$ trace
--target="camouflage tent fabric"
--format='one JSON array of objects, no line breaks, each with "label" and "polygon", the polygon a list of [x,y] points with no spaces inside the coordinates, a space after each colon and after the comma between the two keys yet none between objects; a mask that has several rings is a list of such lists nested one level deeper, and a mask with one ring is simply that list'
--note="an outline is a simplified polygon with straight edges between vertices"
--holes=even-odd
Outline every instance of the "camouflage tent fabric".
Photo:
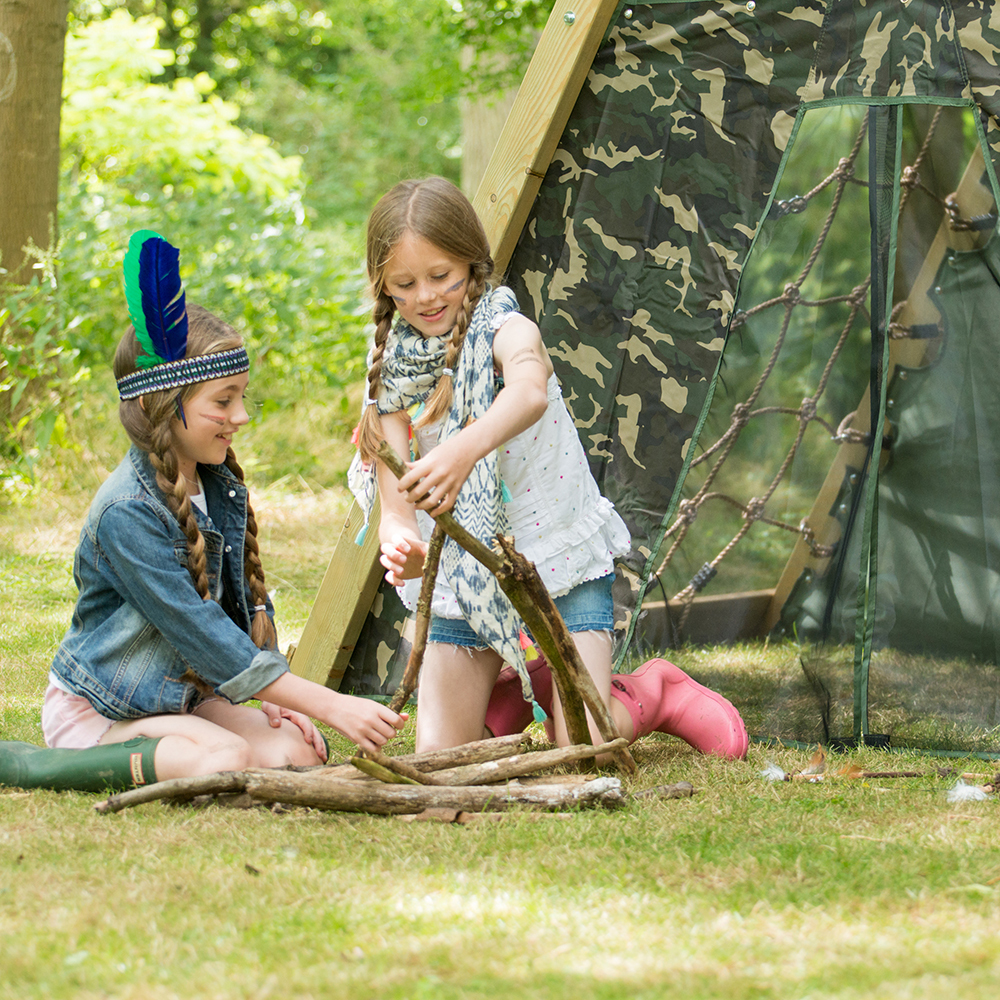
[{"label": "camouflage tent fabric", "polygon": [[[634,535],[632,553],[622,561],[616,591],[617,626],[622,638],[630,635],[649,574],[657,561],[663,534],[674,515],[732,336],[744,273],[769,214],[805,112],[837,105],[893,109],[909,103],[962,107],[977,118],[992,187],[1000,154],[1000,8],[985,2],[858,3],[854,0],[762,0],[756,3],[680,2],[618,5],[508,267],[507,279],[525,312],[538,322],[601,490],[613,501]],[[367,693],[393,690],[408,651],[397,609],[384,588],[369,619],[342,688]],[[892,303],[870,303],[870,314],[886,321]],[[892,147],[891,129],[877,148]],[[876,294],[886,296],[889,272]]]},{"label": "camouflage tent fabric", "polygon": [[511,282],[525,311],[539,323],[602,490],[615,504],[633,532],[633,551],[624,568],[633,595],[619,587],[619,628],[627,628],[635,593],[647,576],[728,332],[743,266],[770,199],[797,114],[803,106],[832,100],[983,99],[983,125],[1000,151],[996,114],[998,86],[995,45],[1000,44],[1000,16],[986,4],[863,4],[840,2],[734,4],[702,3],[621,4],[564,134],[510,265]]}]

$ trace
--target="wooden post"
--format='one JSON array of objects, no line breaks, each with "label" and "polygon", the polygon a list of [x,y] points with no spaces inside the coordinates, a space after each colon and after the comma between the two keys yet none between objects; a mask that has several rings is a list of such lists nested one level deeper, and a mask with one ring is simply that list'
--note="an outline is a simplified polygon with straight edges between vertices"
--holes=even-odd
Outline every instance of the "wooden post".
[{"label": "wooden post", "polygon": [[353,504],[338,541],[334,556],[327,569],[300,639],[290,654],[290,666],[293,673],[337,690],[347,667],[356,641],[376,595],[382,574],[378,559],[379,549],[378,526],[380,509],[377,497],[362,545],[358,546],[356,539],[363,525],[363,515],[359,506]]},{"label": "wooden post", "polygon": [[543,179],[617,5],[617,0],[556,0],[473,203],[487,231],[497,272],[504,273]]}]

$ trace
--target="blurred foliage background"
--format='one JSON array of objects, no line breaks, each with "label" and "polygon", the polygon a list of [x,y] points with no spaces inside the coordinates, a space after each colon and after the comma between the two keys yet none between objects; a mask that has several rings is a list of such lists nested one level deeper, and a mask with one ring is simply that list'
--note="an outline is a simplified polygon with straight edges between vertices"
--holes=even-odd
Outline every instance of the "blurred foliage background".
[{"label": "blurred foliage background", "polygon": [[[51,247],[27,246],[35,276],[28,285],[11,283],[0,263],[0,495],[5,502],[30,494],[41,462],[59,464],[95,445],[94,409],[116,409],[109,359],[128,322],[120,280],[120,263],[131,231],[151,227],[179,247],[187,295],[229,320],[243,332],[256,359],[253,389],[263,411],[287,414],[286,426],[316,418],[309,408],[324,400],[323,433],[349,438],[357,403],[350,392],[364,373],[367,315],[363,266],[364,221],[375,200],[400,178],[438,174],[460,182],[467,111],[517,87],[552,0],[258,0],[71,0],[64,62],[59,206]],[[77,426],[81,412],[89,417],[85,432]],[[260,469],[272,476],[289,470]]]}]

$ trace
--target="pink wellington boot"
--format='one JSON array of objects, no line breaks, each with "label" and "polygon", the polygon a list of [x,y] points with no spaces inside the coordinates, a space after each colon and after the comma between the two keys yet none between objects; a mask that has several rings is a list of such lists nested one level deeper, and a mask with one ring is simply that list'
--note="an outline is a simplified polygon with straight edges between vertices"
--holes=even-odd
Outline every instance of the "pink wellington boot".
[{"label": "pink wellington boot", "polygon": [[748,738],[743,721],[735,707],[722,696],[698,683],[672,663],[662,659],[651,659],[630,675],[613,675],[612,680],[612,695],[626,707],[633,721],[635,739],[652,732],[661,732],[679,737],[701,752],[729,758],[744,758],[748,748]]},{"label": "pink wellington boot", "polygon": [[[511,666],[507,665],[500,672],[489,701],[484,724],[495,737],[523,732],[533,720],[533,707],[522,696],[521,681]],[[553,684],[550,669],[544,656],[526,662],[536,700],[550,717],[552,708]]]}]

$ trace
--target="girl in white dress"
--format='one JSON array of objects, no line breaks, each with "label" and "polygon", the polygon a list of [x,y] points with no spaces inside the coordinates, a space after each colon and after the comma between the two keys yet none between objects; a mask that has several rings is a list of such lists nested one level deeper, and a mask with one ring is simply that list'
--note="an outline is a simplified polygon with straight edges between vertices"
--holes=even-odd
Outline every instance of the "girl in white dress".
[{"label": "girl in white dress", "polygon": [[[582,660],[623,736],[640,736],[656,712],[629,707],[620,686],[612,687],[613,560],[630,549],[628,529],[595,483],[537,326],[519,312],[511,290],[489,285],[493,264],[484,230],[469,201],[447,180],[431,178],[399,183],[378,202],[368,222],[367,265],[373,293],[376,329],[351,484],[367,516],[379,492],[381,562],[409,609],[415,604],[434,516],[449,510],[467,530],[489,546],[498,533],[514,538],[515,547],[535,564],[577,645]],[[418,694],[417,749],[422,752],[482,739],[489,710],[492,732],[530,721],[530,702],[551,711],[557,743],[568,742],[563,714],[544,663],[534,664],[535,693],[525,659],[523,626],[493,576],[450,538],[442,552]],[[713,749],[723,728],[727,756],[745,753],[745,731],[734,708],[663,660],[636,671],[649,676],[647,699],[657,706],[667,691],[667,667],[683,678],[676,693],[712,704],[716,714],[707,737]],[[403,458],[411,457],[411,437],[415,456],[399,481],[374,455],[383,439]],[[514,669],[514,682],[493,690],[505,662]],[[601,738],[591,718],[591,737]]]}]

